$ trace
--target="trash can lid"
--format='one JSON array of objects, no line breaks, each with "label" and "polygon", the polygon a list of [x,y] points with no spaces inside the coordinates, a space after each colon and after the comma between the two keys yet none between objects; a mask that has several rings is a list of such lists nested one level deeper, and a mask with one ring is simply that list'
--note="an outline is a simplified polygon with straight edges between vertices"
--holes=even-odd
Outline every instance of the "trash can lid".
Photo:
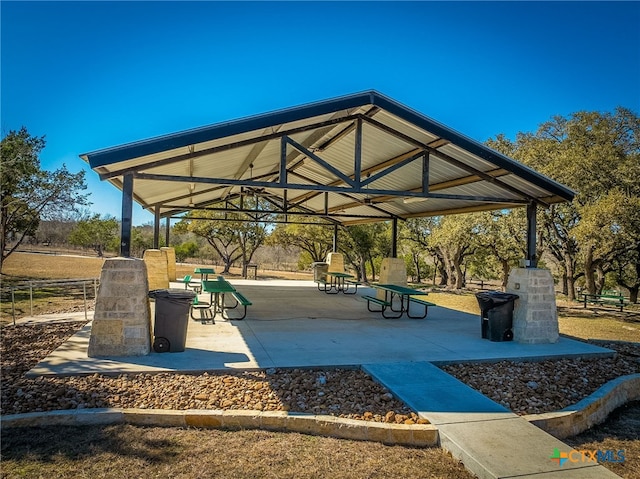
[{"label": "trash can lid", "polygon": [[313,262],[312,265],[312,267],[326,265],[330,264],[326,262]]},{"label": "trash can lid", "polygon": [[192,299],[196,296],[195,292],[190,290],[181,289],[173,288],[168,289],[158,289],[149,291],[148,296],[155,299],[160,298]]},{"label": "trash can lid", "polygon": [[485,291],[483,292],[476,293],[476,297],[478,302],[481,306],[496,306],[504,304],[510,301],[513,301],[519,298],[519,296],[515,294],[498,291]]}]

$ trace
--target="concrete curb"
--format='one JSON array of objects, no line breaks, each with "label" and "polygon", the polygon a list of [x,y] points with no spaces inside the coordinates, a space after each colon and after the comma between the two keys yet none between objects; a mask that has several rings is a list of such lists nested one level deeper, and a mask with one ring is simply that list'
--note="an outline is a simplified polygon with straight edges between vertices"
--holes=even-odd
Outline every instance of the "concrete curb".
[{"label": "concrete curb", "polygon": [[259,429],[271,431],[292,432],[355,440],[380,442],[384,444],[420,447],[435,447],[439,445],[438,428],[430,424],[415,424],[411,425],[383,423],[348,419],[325,415],[292,414],[282,411],[224,410],[185,410],[181,411],[136,409],[105,408],[39,412],[3,416],[0,420],[1,428],[22,427],[102,425],[109,424],[125,424],[167,427],[193,427],[237,430],[244,429]]},{"label": "concrete curb", "polygon": [[562,439],[576,435],[592,427],[605,421],[609,414],[615,409],[631,401],[640,399],[640,374],[633,374],[619,377],[608,382],[588,397],[573,405],[556,412],[522,416],[528,421],[559,439]]}]

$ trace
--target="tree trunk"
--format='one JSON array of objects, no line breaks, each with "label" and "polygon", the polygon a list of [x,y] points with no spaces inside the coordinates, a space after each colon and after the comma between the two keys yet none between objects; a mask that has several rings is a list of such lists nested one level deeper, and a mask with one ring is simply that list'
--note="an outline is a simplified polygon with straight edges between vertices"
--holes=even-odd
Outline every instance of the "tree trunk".
[{"label": "tree trunk", "polygon": [[506,259],[502,259],[501,261],[502,269],[502,289],[505,290],[507,286],[509,271],[510,273],[510,267],[509,263]]},{"label": "tree trunk", "polygon": [[562,276],[561,280],[562,284],[562,294],[569,296],[568,295],[568,282],[567,278],[566,267],[563,269],[566,269],[562,272]]},{"label": "tree trunk", "polygon": [[567,288],[567,292],[568,300],[572,301],[576,299],[575,288],[575,275],[573,262],[572,262],[570,257],[566,258],[565,259],[566,272]]},{"label": "tree trunk", "polygon": [[593,248],[589,247],[586,252],[584,263],[584,271],[586,286],[587,290],[589,294],[598,294],[597,291],[595,279],[595,269],[593,259]]},{"label": "tree trunk", "polygon": [[454,286],[455,289],[461,289],[464,285],[464,277],[461,266],[457,261],[453,266],[454,266],[455,277]]},{"label": "tree trunk", "polygon": [[366,259],[363,257],[360,258],[360,263],[359,267],[360,271],[361,281],[366,283],[367,282],[366,267]]}]

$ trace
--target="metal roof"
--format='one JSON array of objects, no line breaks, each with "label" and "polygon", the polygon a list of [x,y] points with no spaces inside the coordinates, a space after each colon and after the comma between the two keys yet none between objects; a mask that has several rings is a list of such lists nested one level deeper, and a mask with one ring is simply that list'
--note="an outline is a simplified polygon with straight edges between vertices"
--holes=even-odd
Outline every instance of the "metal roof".
[{"label": "metal roof", "polygon": [[509,208],[535,203],[544,206],[573,199],[574,194],[570,189],[511,159],[375,91],[368,91],[140,141],[80,155],[100,177],[122,190],[124,174],[133,176],[133,199],[153,213],[162,217],[178,215],[192,209],[226,209],[225,201],[247,194],[258,194],[268,199],[276,212],[317,216],[342,224]]}]

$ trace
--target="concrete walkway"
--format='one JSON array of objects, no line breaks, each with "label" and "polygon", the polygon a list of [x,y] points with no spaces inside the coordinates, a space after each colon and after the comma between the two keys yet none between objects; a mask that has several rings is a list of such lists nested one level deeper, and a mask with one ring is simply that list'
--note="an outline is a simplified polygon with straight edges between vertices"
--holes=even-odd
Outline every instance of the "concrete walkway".
[{"label": "concrete walkway", "polygon": [[441,446],[464,463],[466,468],[481,478],[489,478],[600,479],[620,477],[593,461],[564,462],[562,466],[551,460],[554,450],[569,453],[572,448],[461,382],[428,362],[413,363],[393,363],[364,365],[364,370],[389,389],[422,417],[438,427]]},{"label": "concrete walkway", "polygon": [[603,478],[618,477],[595,463],[566,463],[562,466],[550,459],[555,449],[569,453],[571,448],[437,368],[430,362],[487,361],[572,357],[611,356],[613,351],[563,337],[558,343],[533,345],[514,342],[492,342],[481,338],[479,317],[441,307],[430,308],[428,317],[422,320],[402,319],[384,320],[379,313],[370,313],[361,295],[374,293],[370,288],[363,288],[355,295],[328,295],[318,290],[312,281],[289,281],[231,280],[237,289],[253,302],[244,321],[229,321],[217,318],[213,325],[190,320],[185,353],[157,353],[136,357],[87,358],[90,324],[28,372],[30,376],[67,375],[96,373],[109,374],[169,371],[184,372],[281,367],[361,366],[422,416],[439,428],[442,446],[464,462],[468,469],[482,478],[534,477],[539,478]]}]

